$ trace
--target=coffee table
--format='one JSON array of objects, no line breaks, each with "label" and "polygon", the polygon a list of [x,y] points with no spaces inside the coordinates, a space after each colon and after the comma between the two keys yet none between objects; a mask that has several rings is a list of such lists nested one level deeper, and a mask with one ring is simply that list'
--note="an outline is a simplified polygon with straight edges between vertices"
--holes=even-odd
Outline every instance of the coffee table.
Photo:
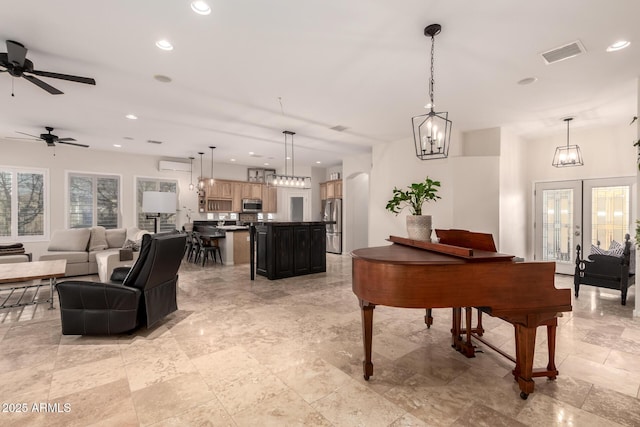
[{"label": "coffee table", "polygon": [[[49,309],[53,309],[53,290],[56,283],[56,279],[65,275],[66,264],[66,260],[50,260],[46,261],[41,261],[21,263],[5,264],[0,264],[0,284],[6,283],[21,282],[42,279],[49,279],[49,299],[44,301],[39,301],[35,299],[42,284],[28,285],[0,289],[0,291],[10,291],[8,296],[0,302],[0,309],[5,308],[16,307],[48,302],[50,303]],[[7,302],[15,292],[21,290],[23,291],[17,302],[7,305]],[[35,290],[34,294],[30,301],[22,302],[23,298],[29,288]]]}]

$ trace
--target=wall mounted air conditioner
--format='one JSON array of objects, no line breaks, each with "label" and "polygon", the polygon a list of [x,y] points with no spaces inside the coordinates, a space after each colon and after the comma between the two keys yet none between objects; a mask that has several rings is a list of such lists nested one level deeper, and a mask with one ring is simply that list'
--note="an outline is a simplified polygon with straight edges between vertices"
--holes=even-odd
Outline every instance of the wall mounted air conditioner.
[{"label": "wall mounted air conditioner", "polygon": [[190,163],[177,162],[160,160],[158,166],[158,171],[169,171],[190,172],[191,168]]}]

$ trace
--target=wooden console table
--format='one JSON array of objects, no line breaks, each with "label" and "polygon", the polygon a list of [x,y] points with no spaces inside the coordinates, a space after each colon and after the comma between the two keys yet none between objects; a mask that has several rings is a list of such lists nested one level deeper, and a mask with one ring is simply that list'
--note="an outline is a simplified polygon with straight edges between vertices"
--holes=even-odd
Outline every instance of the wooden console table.
[{"label": "wooden console table", "polygon": [[[40,261],[25,263],[0,264],[0,284],[17,282],[21,282],[44,279],[49,279],[49,299],[42,301],[36,300],[36,297],[43,284],[28,285],[5,288],[0,288],[1,294],[9,293],[0,303],[0,309],[16,307],[48,302],[50,304],[49,309],[53,309],[53,290],[56,283],[56,279],[65,275],[66,264],[66,260],[52,260],[48,261]],[[22,301],[26,293],[30,289],[35,291],[30,301]],[[21,289],[23,291],[18,298],[17,302],[7,303],[17,290],[19,294]]]}]

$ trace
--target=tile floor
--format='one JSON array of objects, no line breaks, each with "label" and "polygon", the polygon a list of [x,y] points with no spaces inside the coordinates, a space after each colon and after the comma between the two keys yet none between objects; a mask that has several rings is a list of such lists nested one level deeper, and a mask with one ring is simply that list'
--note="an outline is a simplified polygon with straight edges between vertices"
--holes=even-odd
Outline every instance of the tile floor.
[{"label": "tile floor", "polygon": [[[377,307],[374,316],[374,374],[369,382],[363,380],[360,312],[351,288],[351,258],[329,254],[327,273],[275,281],[249,279],[248,265],[231,267],[182,265],[179,287],[179,310],[151,329],[114,337],[61,336],[58,310],[48,311],[46,305],[0,310],[0,426],[144,425],[163,426],[295,426],[515,426],[519,425],[640,426],[640,319],[631,317],[635,301],[635,287],[631,288],[627,306],[620,306],[619,294],[584,286],[572,312],[559,319],[556,362],[561,374],[556,381],[536,378],[536,390],[526,401],[520,400],[518,388],[511,375],[512,364],[488,348],[469,360],[449,347],[450,309],[434,309],[435,325],[428,331],[423,322],[424,311]],[[513,354],[513,328],[502,321],[485,317],[486,337]],[[535,365],[546,366],[545,329],[539,330]],[[557,287],[570,287],[571,277],[557,276]],[[27,412],[17,413],[18,404],[26,404]]]}]

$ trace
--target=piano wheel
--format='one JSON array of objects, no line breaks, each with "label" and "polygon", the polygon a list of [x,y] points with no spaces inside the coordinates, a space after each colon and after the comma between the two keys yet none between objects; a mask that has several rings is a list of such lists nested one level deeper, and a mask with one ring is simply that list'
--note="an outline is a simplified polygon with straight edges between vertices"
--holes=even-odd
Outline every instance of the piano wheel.
[{"label": "piano wheel", "polygon": [[522,391],[521,390],[520,396],[522,400],[527,400],[528,396],[528,393],[526,393]]}]

